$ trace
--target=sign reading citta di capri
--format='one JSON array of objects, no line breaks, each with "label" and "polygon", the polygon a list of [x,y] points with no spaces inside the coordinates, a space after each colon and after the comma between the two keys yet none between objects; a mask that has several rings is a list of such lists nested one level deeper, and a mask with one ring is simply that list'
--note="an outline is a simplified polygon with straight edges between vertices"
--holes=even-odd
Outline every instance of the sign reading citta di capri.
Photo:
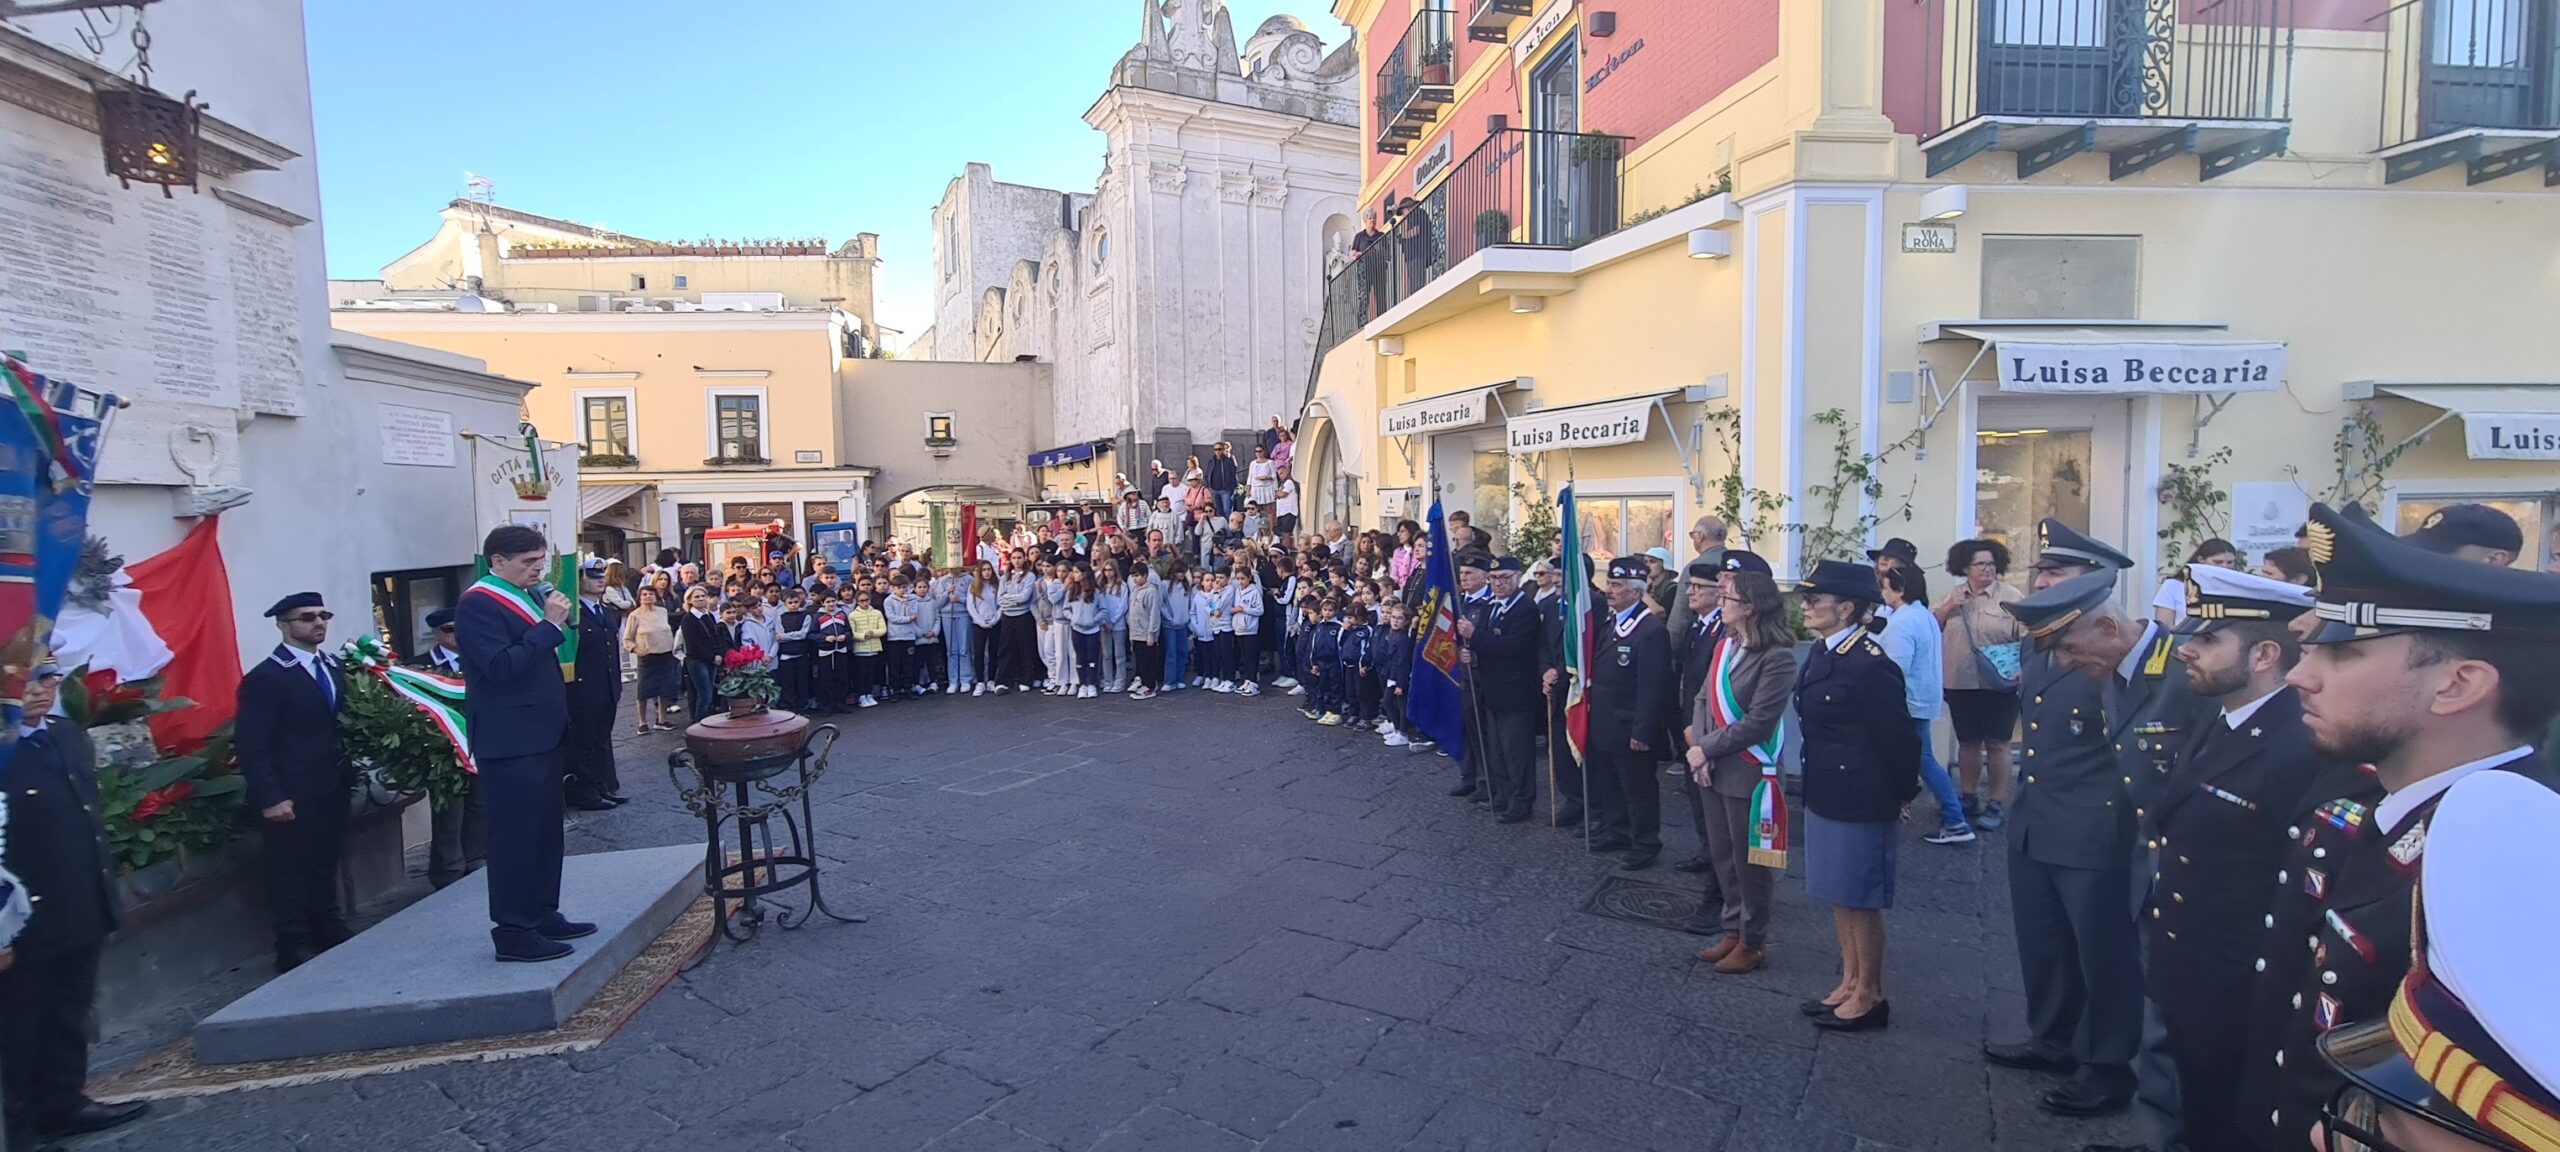
[{"label": "sign reading citta di capri", "polygon": [[2003,339],[1997,347],[1999,385],[2005,393],[2141,393],[2212,394],[2277,390],[2283,385],[2285,345],[2278,343],[2047,343]]}]

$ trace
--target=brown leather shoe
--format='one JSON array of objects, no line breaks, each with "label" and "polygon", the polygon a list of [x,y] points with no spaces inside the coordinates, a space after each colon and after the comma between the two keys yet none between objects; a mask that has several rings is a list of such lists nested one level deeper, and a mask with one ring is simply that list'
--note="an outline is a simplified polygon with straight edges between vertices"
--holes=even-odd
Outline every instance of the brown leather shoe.
[{"label": "brown leather shoe", "polygon": [[1701,951],[1696,955],[1699,961],[1713,964],[1720,964],[1739,948],[1741,943],[1737,936],[1728,934],[1711,947]]},{"label": "brown leather shoe", "polygon": [[1745,945],[1734,949],[1714,964],[1714,971],[1723,974],[1738,974],[1750,972],[1761,966],[1766,960],[1766,948]]}]

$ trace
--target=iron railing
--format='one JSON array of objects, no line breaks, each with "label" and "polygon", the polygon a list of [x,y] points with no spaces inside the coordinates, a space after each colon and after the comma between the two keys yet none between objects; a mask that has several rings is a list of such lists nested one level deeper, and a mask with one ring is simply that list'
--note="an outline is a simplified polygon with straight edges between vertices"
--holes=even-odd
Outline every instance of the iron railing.
[{"label": "iron railing", "polygon": [[1923,140],[1987,116],[2147,120],[2285,121],[2289,119],[2297,0],[1918,0],[1926,13],[1918,82],[1927,86]]},{"label": "iron railing", "polygon": [[2543,131],[2560,129],[2560,0],[2408,0],[2374,17],[2384,30],[2385,65],[2379,146],[2387,149],[2468,129]]},{"label": "iron railing", "polygon": [[1454,167],[1430,196],[1396,218],[1385,231],[1328,280],[1317,358],[1479,251],[1496,246],[1575,248],[1621,228],[1626,138],[1602,134],[1511,128],[1495,131]]},{"label": "iron railing", "polygon": [[1403,33],[1386,49],[1372,79],[1379,129],[1378,150],[1403,153],[1411,140],[1419,139],[1423,129],[1453,97],[1454,41],[1454,13],[1444,7],[1428,7],[1418,13]]}]

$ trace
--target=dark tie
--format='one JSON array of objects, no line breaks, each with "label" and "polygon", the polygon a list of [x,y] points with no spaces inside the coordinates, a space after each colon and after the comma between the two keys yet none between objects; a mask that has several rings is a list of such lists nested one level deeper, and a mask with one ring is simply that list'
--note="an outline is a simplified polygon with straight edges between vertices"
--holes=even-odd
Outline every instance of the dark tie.
[{"label": "dark tie", "polygon": [[324,666],[315,661],[311,670],[320,687],[325,699],[334,710],[336,703],[335,685]]}]

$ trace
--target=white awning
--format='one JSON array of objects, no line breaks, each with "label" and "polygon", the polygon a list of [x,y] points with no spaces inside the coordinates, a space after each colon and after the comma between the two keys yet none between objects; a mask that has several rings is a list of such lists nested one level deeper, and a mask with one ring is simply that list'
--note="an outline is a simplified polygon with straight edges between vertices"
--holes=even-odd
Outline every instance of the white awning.
[{"label": "white awning", "polygon": [[1605,401],[1513,414],[1506,422],[1508,445],[1513,452],[1538,452],[1587,447],[1601,447],[1645,441],[1650,435],[1652,414],[1664,398],[1681,394],[1677,391],[1664,391]]},{"label": "white awning", "polygon": [[1390,438],[1425,435],[1479,425],[1485,421],[1489,412],[1502,412],[1499,401],[1493,398],[1500,390],[1520,384],[1516,379],[1415,401],[1380,411],[1380,435]]},{"label": "white awning", "polygon": [[581,520],[591,519],[618,504],[650,489],[652,485],[631,483],[613,484],[592,484],[581,480],[579,498]]},{"label": "white awning", "polygon": [[1989,380],[2004,392],[2082,394],[2219,394],[2276,390],[2283,386],[2286,345],[2281,342],[2244,340],[2228,336],[2221,324],[2117,324],[2044,321],[1944,321],[1923,325],[1922,340],[1965,339],[1979,340],[1992,364]]},{"label": "white awning", "polygon": [[2468,456],[2475,459],[2560,460],[2560,382],[2485,383],[2372,382],[2361,387],[2350,385],[2349,398],[2360,399],[2373,394],[2391,395],[2438,408],[2445,414],[2437,420],[2456,417],[2462,419]]}]

